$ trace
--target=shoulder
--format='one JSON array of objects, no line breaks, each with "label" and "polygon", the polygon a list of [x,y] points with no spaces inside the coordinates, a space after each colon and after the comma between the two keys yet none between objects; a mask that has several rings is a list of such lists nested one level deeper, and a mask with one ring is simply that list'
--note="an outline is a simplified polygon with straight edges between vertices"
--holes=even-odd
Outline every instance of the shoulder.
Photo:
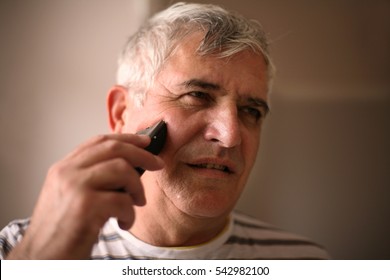
[{"label": "shoulder", "polygon": [[19,219],[11,222],[5,227],[0,231],[0,259],[5,259],[8,254],[16,245],[16,244],[20,242],[23,237],[26,230],[30,222],[30,219]]},{"label": "shoulder", "polygon": [[275,228],[274,226],[268,223],[262,221],[258,219],[243,213],[242,212],[234,211],[232,215],[234,224],[240,226],[252,228],[264,228],[268,229],[271,228]]},{"label": "shoulder", "polygon": [[238,212],[233,212],[233,231],[227,243],[246,249],[250,248],[253,253],[253,258],[268,259],[329,259],[329,256],[325,249],[320,245],[302,236],[288,232],[249,216]]}]

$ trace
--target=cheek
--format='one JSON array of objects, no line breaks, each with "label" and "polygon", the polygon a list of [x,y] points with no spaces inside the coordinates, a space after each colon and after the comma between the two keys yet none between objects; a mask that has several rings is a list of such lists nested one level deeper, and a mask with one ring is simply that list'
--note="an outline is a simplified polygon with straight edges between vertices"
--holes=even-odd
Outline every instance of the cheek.
[{"label": "cheek", "polygon": [[164,119],[167,123],[168,129],[168,134],[166,142],[166,148],[164,153],[169,154],[169,158],[173,158],[180,148],[192,141],[199,136],[203,126],[202,121],[198,120],[195,115],[188,114],[180,110],[171,109],[171,110],[165,112]]},{"label": "cheek", "polygon": [[246,173],[250,172],[256,160],[257,155],[259,147],[260,139],[260,135],[251,133],[252,134],[244,134],[243,137],[242,153],[246,163]]},{"label": "cheek", "polygon": [[153,121],[152,116],[148,116],[143,108],[137,108],[139,107],[135,108],[132,108],[126,112],[125,119],[124,132],[127,133],[135,133],[141,129],[141,128],[145,128]]}]

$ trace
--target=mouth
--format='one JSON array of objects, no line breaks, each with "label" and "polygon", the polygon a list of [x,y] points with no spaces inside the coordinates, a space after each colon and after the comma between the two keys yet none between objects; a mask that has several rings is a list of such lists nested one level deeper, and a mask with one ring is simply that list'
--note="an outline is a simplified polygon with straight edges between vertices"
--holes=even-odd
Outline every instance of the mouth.
[{"label": "mouth", "polygon": [[199,164],[188,164],[190,167],[198,169],[205,169],[214,170],[222,172],[229,174],[233,173],[233,172],[228,166],[219,164],[209,163],[201,163]]}]

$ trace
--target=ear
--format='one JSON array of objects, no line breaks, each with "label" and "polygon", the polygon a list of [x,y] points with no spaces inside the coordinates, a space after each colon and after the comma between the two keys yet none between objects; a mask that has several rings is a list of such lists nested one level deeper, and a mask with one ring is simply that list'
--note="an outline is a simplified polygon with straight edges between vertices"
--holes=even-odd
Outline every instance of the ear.
[{"label": "ear", "polygon": [[127,105],[127,97],[128,93],[127,89],[121,86],[113,86],[109,91],[107,97],[107,108],[109,116],[109,122],[112,132],[120,133],[125,125],[125,116]]}]

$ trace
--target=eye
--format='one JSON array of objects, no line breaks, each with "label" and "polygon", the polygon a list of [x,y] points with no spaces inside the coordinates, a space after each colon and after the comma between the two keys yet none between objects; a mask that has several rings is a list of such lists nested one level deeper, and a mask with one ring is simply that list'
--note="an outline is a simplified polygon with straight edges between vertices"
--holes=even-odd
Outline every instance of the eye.
[{"label": "eye", "polygon": [[204,92],[198,91],[193,91],[187,93],[182,96],[182,102],[183,102],[188,105],[209,105],[213,100],[210,94]]},{"label": "eye", "polygon": [[198,91],[194,91],[187,94],[188,95],[195,98],[200,99],[209,100],[211,99],[210,95],[209,95],[206,93]]},{"label": "eye", "polygon": [[193,91],[181,94],[178,100],[182,106],[186,107],[188,109],[196,109],[207,108],[213,104],[213,100],[212,96],[208,93],[207,93],[200,91]]},{"label": "eye", "polygon": [[240,108],[240,111],[247,117],[251,118],[255,121],[257,122],[258,121],[264,116],[264,113],[260,110],[254,107],[247,106],[243,106],[245,107]]}]

